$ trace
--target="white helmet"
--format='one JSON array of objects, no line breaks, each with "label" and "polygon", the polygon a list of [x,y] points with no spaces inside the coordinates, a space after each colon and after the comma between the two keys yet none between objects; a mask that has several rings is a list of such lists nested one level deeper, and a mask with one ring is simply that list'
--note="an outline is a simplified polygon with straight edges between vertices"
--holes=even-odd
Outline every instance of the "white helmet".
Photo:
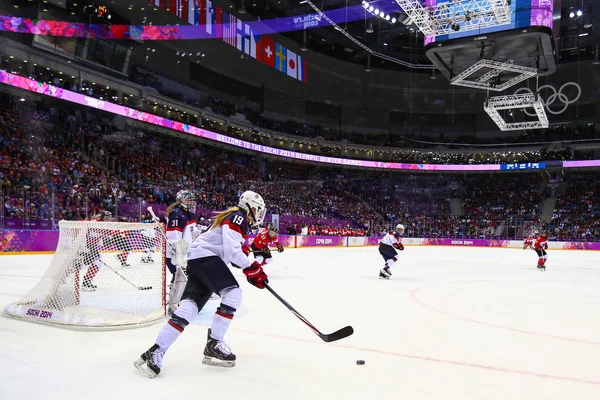
[{"label": "white helmet", "polygon": [[398,224],[396,227],[396,231],[401,235],[404,234],[405,230],[405,228],[402,224]]},{"label": "white helmet", "polygon": [[249,215],[254,219],[254,225],[259,225],[263,222],[266,212],[265,202],[261,196],[257,193],[253,191],[245,191],[239,198],[238,206],[242,209],[246,210]]}]

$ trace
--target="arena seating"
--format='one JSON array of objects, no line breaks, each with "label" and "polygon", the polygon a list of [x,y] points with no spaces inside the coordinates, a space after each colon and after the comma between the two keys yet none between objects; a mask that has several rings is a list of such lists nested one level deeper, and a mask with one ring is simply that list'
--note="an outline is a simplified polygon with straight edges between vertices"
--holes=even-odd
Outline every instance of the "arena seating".
[{"label": "arena seating", "polygon": [[[103,209],[118,213],[119,204],[145,201],[150,204],[170,204],[177,191],[186,187],[198,193],[198,206],[203,209],[222,209],[232,204],[243,189],[250,188],[263,193],[271,213],[321,219],[350,220],[357,227],[362,226],[371,234],[378,234],[398,222],[404,223],[410,236],[491,237],[505,218],[516,218],[527,227],[547,227],[558,237],[581,239],[600,236],[598,218],[600,207],[597,194],[600,190],[597,175],[570,176],[566,195],[558,197],[555,218],[546,226],[537,222],[543,195],[542,180],[538,174],[501,175],[497,174],[459,176],[455,175],[396,174],[318,166],[313,164],[297,163],[219,149],[192,139],[184,140],[172,136],[133,130],[117,130],[100,116],[81,108],[32,104],[4,94],[0,102],[0,172],[5,218],[54,219],[80,220],[88,218]],[[52,129],[27,122],[30,113],[39,111],[53,115],[57,121]],[[462,198],[463,215],[451,215],[448,198]],[[289,226],[297,232],[301,227]]]}]

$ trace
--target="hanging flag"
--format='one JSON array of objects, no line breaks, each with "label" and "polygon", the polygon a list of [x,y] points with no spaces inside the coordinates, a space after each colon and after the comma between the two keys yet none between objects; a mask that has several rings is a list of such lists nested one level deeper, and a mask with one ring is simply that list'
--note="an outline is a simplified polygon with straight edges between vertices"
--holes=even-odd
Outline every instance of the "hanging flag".
[{"label": "hanging flag", "polygon": [[206,0],[205,7],[205,31],[211,35],[213,34],[213,27],[212,23],[214,14],[215,14],[215,10],[211,1],[210,0]]},{"label": "hanging flag", "polygon": [[199,19],[196,23],[196,11],[199,7],[199,5],[195,4],[200,1],[198,0],[188,0],[188,17],[187,19],[189,24],[195,25],[199,23]]},{"label": "hanging flag", "polygon": [[174,15],[177,15],[177,0],[169,0],[168,2],[168,6],[167,11]]},{"label": "hanging flag", "polygon": [[244,23],[238,19],[237,22],[237,30],[236,34],[237,40],[237,49],[247,54],[250,54],[250,26]]},{"label": "hanging flag", "polygon": [[176,11],[178,16],[183,19],[186,20],[188,19],[187,15],[188,11],[188,0],[177,0],[177,9]]},{"label": "hanging flag", "polygon": [[207,9],[207,5],[206,0],[195,0],[197,5],[197,9],[196,11],[198,14],[198,21],[196,25],[206,25]]},{"label": "hanging flag", "polygon": [[287,49],[287,72],[288,76],[295,78],[293,79],[298,79],[297,55],[293,52],[291,50]]},{"label": "hanging flag", "polygon": [[278,43],[276,43],[275,60],[275,68],[280,71],[284,73],[288,72],[287,71],[287,49],[283,46]]},{"label": "hanging flag", "polygon": [[259,35],[255,35],[251,30],[250,43],[250,56],[258,60],[262,60],[263,52],[263,41],[261,36]]},{"label": "hanging flag", "polygon": [[224,11],[222,13],[223,41],[231,46],[236,47],[237,45],[237,39],[236,35],[237,29],[237,18],[234,16]]},{"label": "hanging flag", "polygon": [[263,48],[263,55],[262,60],[265,64],[275,68],[275,44],[274,40],[267,36],[262,36]]},{"label": "hanging flag", "polygon": [[298,72],[297,79],[305,83],[308,83],[307,74],[307,61],[302,57],[298,55],[297,58],[297,64]]}]

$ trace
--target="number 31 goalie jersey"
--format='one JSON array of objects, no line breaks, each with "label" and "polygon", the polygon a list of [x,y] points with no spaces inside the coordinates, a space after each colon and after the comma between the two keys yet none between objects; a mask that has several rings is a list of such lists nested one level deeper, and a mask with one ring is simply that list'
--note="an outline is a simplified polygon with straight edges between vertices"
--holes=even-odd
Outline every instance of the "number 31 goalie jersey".
[{"label": "number 31 goalie jersey", "polygon": [[235,211],[226,216],[218,227],[211,229],[200,235],[192,242],[188,249],[188,259],[193,259],[214,256],[220,257],[226,264],[232,263],[241,268],[245,268],[251,265],[250,259],[245,255],[241,249],[242,244],[247,237],[249,228],[244,211]]}]

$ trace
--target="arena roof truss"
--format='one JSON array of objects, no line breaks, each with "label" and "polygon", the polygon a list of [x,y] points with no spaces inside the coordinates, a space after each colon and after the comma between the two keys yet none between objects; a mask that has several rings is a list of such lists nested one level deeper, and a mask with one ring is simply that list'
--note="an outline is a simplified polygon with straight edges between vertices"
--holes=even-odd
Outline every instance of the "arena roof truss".
[{"label": "arena roof truss", "polygon": [[[524,66],[515,65],[510,61],[506,63],[490,60],[482,59],[452,79],[450,84],[454,85],[487,90],[498,91],[503,91],[519,83],[537,75],[537,69]],[[517,75],[504,82],[500,82],[496,84],[494,80],[504,73],[506,74]],[[482,75],[475,78],[476,74],[483,69],[489,70]]]},{"label": "arena roof truss", "polygon": [[511,11],[508,0],[452,0],[432,6],[423,6],[419,0],[395,0],[396,2],[425,36],[436,36],[454,33],[459,30],[464,31],[478,30],[510,23],[511,19]]},{"label": "arena roof truss", "polygon": [[[508,131],[530,129],[541,129],[549,127],[549,122],[545,110],[543,101],[538,94],[527,93],[527,94],[506,95],[487,98],[484,104],[484,109],[487,113],[502,131]],[[499,110],[526,109],[532,107],[538,120],[536,121],[512,122],[508,122],[499,114]]]}]

